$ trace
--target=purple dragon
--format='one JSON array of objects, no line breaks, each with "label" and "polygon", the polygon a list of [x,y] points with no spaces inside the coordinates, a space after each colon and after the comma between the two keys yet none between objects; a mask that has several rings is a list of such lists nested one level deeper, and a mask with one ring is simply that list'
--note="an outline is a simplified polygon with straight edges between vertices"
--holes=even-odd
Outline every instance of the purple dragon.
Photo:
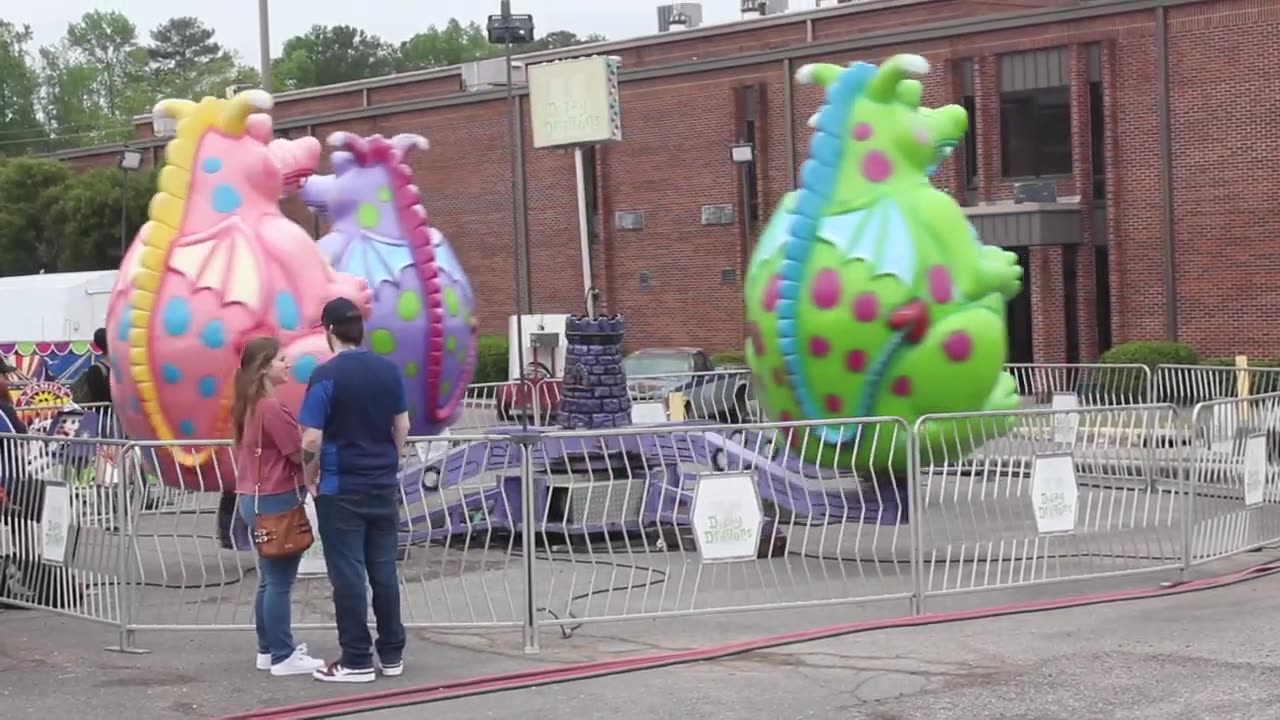
[{"label": "purple dragon", "polygon": [[475,366],[477,325],[473,292],[468,279],[444,235],[430,225],[405,158],[410,150],[430,147],[425,137],[403,133],[388,140],[379,134],[366,138],[340,131],[328,137],[333,175],[315,175],[306,180],[300,195],[313,211],[332,220],[331,231],[317,242],[320,250],[336,270],[365,278],[374,294],[373,311],[367,325],[366,342],[368,349],[395,362],[403,370],[413,435],[435,435],[456,420]]}]

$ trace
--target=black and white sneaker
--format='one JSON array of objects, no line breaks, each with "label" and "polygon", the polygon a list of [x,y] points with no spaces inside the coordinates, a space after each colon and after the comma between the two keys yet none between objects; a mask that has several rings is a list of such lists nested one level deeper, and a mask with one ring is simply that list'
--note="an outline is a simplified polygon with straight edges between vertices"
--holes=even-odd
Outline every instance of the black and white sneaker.
[{"label": "black and white sneaker", "polygon": [[381,674],[386,677],[397,677],[402,675],[404,670],[404,664],[402,660],[394,663],[380,663]]},{"label": "black and white sneaker", "polygon": [[334,662],[313,671],[313,678],[323,682],[346,683],[366,683],[375,681],[377,676],[374,667],[359,669],[346,668],[339,662]]}]

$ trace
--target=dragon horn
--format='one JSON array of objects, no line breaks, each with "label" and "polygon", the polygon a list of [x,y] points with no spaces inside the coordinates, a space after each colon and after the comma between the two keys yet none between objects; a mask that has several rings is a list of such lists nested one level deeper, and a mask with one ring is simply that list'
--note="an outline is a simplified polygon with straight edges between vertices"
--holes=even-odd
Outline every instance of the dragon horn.
[{"label": "dragon horn", "polygon": [[921,104],[923,93],[923,86],[920,81],[913,79],[905,79],[898,84],[897,91],[897,97],[898,101],[912,108],[919,108]]},{"label": "dragon horn", "polygon": [[868,98],[875,102],[886,103],[895,99],[900,82],[912,76],[923,76],[929,72],[930,66],[927,60],[923,56],[908,54],[900,54],[891,57],[881,65],[878,72],[868,85],[865,92]]},{"label": "dragon horn", "polygon": [[240,135],[244,133],[248,116],[256,112],[270,110],[274,104],[272,96],[264,90],[254,89],[238,93],[229,101],[218,119],[217,125],[222,131],[232,135]]},{"label": "dragon horn", "polygon": [[829,87],[833,84],[844,69],[839,65],[827,63],[815,63],[801,66],[796,73],[796,80],[802,84],[814,84],[824,87]]},{"label": "dragon horn", "polygon": [[332,149],[349,152],[360,165],[367,162],[369,146],[361,136],[345,131],[336,131],[327,137],[326,142]]},{"label": "dragon horn", "polygon": [[430,145],[429,141],[424,137],[420,135],[408,133],[403,133],[395,135],[390,142],[402,162],[409,152],[414,149],[421,151],[425,151],[429,149]]},{"label": "dragon horn", "polygon": [[180,121],[191,115],[198,104],[190,100],[182,99],[166,99],[157,103],[154,107],[152,111],[153,116],[157,116],[174,119]]}]

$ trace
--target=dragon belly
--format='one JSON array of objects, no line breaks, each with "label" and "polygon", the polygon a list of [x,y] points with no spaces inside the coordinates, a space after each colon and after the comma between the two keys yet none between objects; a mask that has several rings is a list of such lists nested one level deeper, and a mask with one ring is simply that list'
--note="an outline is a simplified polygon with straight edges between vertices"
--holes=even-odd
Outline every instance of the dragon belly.
[{"label": "dragon belly", "polygon": [[[1007,342],[1004,327],[1003,302],[968,302],[958,297],[945,267],[938,265],[921,267],[918,282],[908,284],[863,259],[852,259],[830,242],[817,241],[805,262],[796,298],[795,321],[789,324],[779,322],[783,251],[755,256],[746,280],[747,360],[755,377],[758,396],[769,417],[781,420],[897,417],[912,423],[924,414],[989,410],[1001,376]],[[809,462],[870,470],[905,469],[907,462],[905,437],[895,437],[892,423],[854,429],[843,442],[819,442],[815,433],[805,442],[795,441]],[[799,377],[792,376],[783,357],[789,330],[790,346],[799,360]],[[817,412],[807,412],[796,389],[799,382]]]}]

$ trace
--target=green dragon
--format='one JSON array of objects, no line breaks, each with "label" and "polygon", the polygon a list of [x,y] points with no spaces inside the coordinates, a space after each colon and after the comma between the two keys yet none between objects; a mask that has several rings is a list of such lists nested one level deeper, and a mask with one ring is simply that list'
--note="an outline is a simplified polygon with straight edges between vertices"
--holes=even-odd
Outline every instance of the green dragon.
[{"label": "green dragon", "polygon": [[[1015,380],[1002,370],[1007,354],[1005,302],[1021,290],[1022,272],[1015,254],[983,244],[953,197],[933,187],[928,178],[955,148],[969,125],[963,107],[921,108],[922,84],[914,78],[928,73],[928,61],[917,55],[896,55],[877,67],[869,63],[805,65],[797,80],[826,88],[825,103],[809,123],[815,130],[797,190],[786,195],[766,227],[752,256],[746,280],[747,356],[765,412],[777,421],[897,417],[913,423],[926,414],[1015,409],[1019,403]],[[867,470],[906,468],[905,440],[873,431],[877,424],[833,423],[822,426],[805,442],[792,441],[808,462]],[[1002,415],[981,422],[925,421],[920,439],[930,452],[953,460],[987,438],[1009,431],[1012,419]]]}]

